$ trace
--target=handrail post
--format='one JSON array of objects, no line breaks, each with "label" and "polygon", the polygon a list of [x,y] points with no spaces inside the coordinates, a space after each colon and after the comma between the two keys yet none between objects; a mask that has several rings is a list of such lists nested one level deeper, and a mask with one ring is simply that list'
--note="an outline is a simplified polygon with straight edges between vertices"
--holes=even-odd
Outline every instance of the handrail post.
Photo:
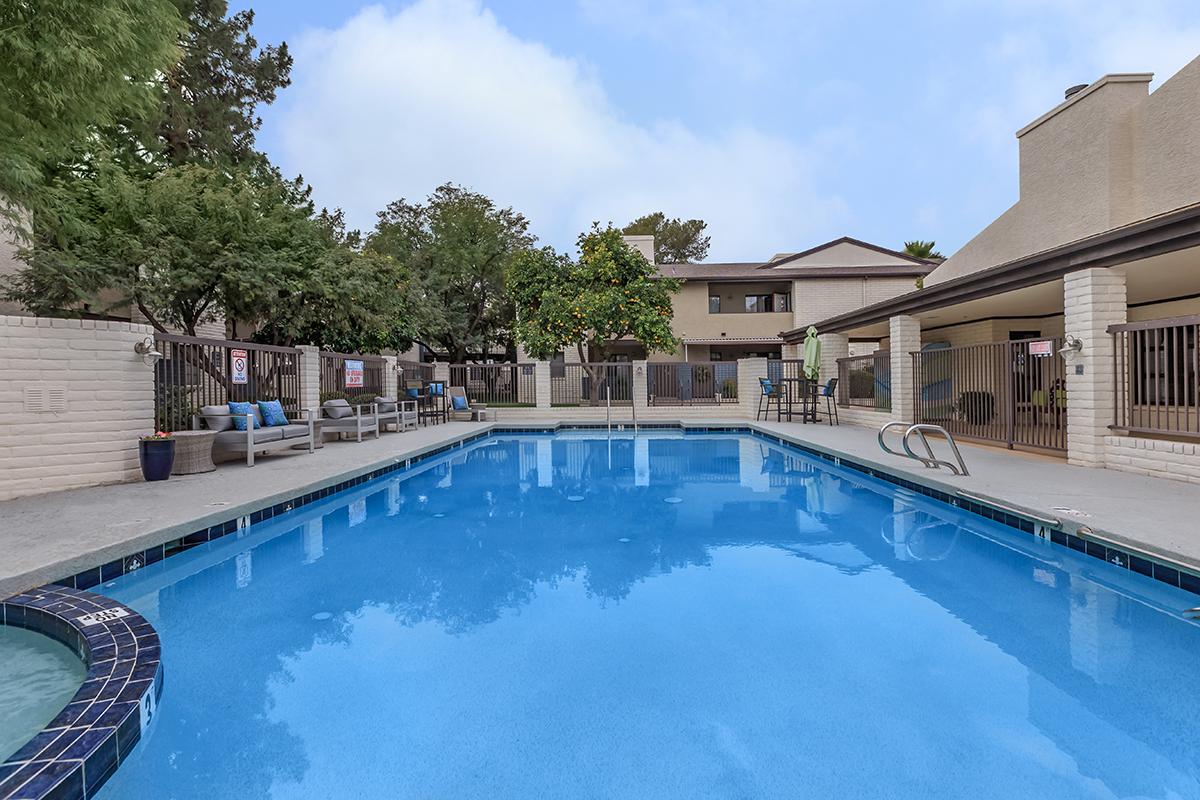
[{"label": "handrail post", "polygon": [[606,381],[605,387],[606,391],[606,420],[608,433],[611,437],[611,388]]}]

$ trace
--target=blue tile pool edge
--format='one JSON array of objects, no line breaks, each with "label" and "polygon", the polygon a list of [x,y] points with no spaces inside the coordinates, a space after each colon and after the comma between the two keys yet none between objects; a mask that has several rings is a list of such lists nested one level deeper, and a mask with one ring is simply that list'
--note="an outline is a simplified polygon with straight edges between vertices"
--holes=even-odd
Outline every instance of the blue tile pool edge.
[{"label": "blue tile pool edge", "polygon": [[0,799],[40,800],[44,798],[71,800],[91,798],[135,747],[155,713],[164,683],[159,635],[141,615],[109,598],[82,590],[51,584],[13,596],[0,603],[0,622],[47,635],[71,648],[87,666],[85,679],[69,703],[43,729],[0,766]]}]

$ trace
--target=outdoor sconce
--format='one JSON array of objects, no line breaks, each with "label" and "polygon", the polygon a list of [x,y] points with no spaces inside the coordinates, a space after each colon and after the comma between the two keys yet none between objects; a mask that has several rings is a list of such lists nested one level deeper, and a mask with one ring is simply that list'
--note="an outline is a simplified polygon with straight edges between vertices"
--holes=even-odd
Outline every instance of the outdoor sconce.
[{"label": "outdoor sconce", "polygon": [[142,341],[136,344],[134,348],[135,353],[141,356],[144,363],[148,366],[153,366],[165,356],[156,349],[152,338],[148,336]]},{"label": "outdoor sconce", "polygon": [[636,374],[640,376],[644,373],[644,369],[641,365],[636,368]]},{"label": "outdoor sconce", "polygon": [[1081,352],[1083,348],[1083,342],[1076,337],[1068,335],[1064,337],[1064,346],[1057,352],[1068,359],[1072,356]]}]

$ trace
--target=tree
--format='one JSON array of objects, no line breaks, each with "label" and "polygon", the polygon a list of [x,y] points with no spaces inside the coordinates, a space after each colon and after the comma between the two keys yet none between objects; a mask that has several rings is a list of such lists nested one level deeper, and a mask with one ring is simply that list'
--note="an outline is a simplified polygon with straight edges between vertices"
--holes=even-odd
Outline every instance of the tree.
[{"label": "tree", "polygon": [[436,189],[424,204],[398,200],[379,213],[377,225],[366,241],[366,251],[390,256],[411,274],[411,307],[415,318],[416,340],[435,350],[446,352],[452,363],[463,363],[472,352],[487,356],[493,347],[506,345],[511,338],[514,307],[506,292],[506,276],[513,257],[531,246],[535,239],[527,233],[528,220],[510,208],[499,209],[485,196],[448,183]]},{"label": "tree", "polygon": [[0,139],[0,187],[11,225],[15,207],[34,212],[39,204],[38,191],[44,185],[43,168],[67,156],[96,129],[142,113],[154,102],[150,88],[155,75],[167,71],[180,54],[177,43],[184,24],[172,0],[26,0],[0,4]]},{"label": "tree", "polygon": [[267,180],[263,175],[198,165],[171,168],[150,177],[126,169],[120,161],[106,160],[93,165],[92,171],[67,179],[57,179],[49,191],[55,216],[85,220],[64,242],[53,229],[34,226],[33,246],[27,253],[28,268],[17,274],[8,295],[39,315],[69,312],[99,296],[108,296],[107,309],[134,305],[158,331],[175,328],[194,336],[199,325],[224,316],[254,319],[253,309],[262,309],[297,290],[305,278],[305,268],[319,251],[316,231],[296,185]]},{"label": "tree", "polygon": [[130,149],[141,157],[158,157],[170,164],[265,161],[265,156],[255,151],[255,135],[262,124],[257,112],[258,103],[273,103],[278,90],[290,85],[290,72],[293,61],[286,44],[260,46],[250,30],[254,20],[253,10],[244,10],[227,17],[228,3],[224,0],[175,0],[188,25],[179,42],[180,59],[159,77],[156,87],[156,106],[151,113],[131,120],[124,132]]},{"label": "tree", "polygon": [[936,245],[935,241],[914,240],[904,242],[904,252],[909,255],[917,258],[928,259],[944,259],[943,255],[935,249]]},{"label": "tree", "polygon": [[[670,327],[673,316],[672,296],[682,287],[682,280],[662,278],[639,251],[624,241],[619,230],[594,224],[591,230],[580,235],[578,242],[580,257],[576,262],[548,247],[524,252],[515,257],[508,284],[517,308],[516,338],[534,358],[547,359],[566,347],[576,347],[582,362],[609,360],[612,342],[630,336],[651,351],[674,352],[680,343]],[[603,388],[604,374],[590,374],[594,386]]]},{"label": "tree", "polygon": [[703,260],[707,255],[711,238],[703,234],[707,224],[703,220],[695,219],[685,221],[677,218],[667,219],[663,212],[654,212],[638,218],[623,228],[622,233],[629,235],[654,235],[655,260],[656,264],[679,263],[690,263]]}]

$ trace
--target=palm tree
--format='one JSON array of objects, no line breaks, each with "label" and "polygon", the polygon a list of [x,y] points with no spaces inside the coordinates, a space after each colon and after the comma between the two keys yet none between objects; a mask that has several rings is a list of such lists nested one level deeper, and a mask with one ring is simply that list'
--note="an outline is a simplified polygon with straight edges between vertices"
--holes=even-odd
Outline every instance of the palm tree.
[{"label": "palm tree", "polygon": [[911,256],[924,259],[933,259],[944,260],[944,256],[935,249],[936,245],[935,241],[912,240],[904,243],[904,252]]}]

